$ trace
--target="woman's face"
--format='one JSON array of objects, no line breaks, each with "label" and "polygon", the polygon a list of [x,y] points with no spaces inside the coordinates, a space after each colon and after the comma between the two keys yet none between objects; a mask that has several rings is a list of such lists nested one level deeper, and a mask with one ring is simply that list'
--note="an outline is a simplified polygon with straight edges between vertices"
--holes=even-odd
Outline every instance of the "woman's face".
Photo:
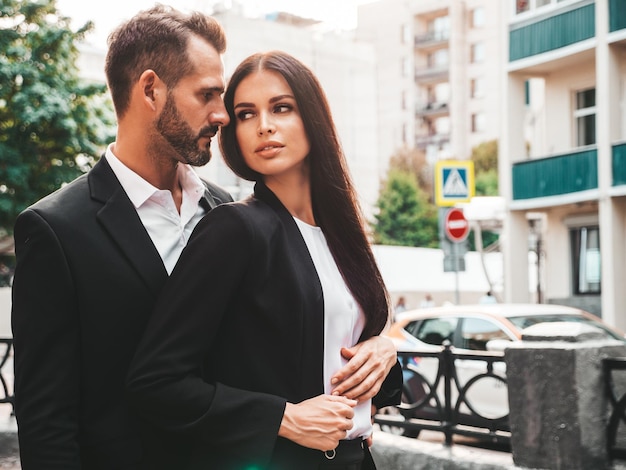
[{"label": "woman's face", "polygon": [[291,88],[280,74],[274,71],[262,70],[252,74],[241,81],[234,94],[234,106],[236,138],[245,161],[251,169],[264,176],[265,183],[269,184],[273,180],[283,180],[288,177],[308,175],[305,161],[310,149],[310,143],[305,131],[301,116]]}]

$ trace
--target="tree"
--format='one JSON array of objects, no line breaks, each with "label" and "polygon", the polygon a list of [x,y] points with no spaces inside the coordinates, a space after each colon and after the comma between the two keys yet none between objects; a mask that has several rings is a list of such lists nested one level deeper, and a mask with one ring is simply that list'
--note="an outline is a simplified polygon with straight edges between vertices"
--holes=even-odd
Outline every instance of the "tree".
[{"label": "tree", "polygon": [[423,247],[438,247],[438,230],[437,213],[435,207],[429,202],[428,197],[419,187],[414,174],[405,170],[391,167],[382,188],[377,204],[378,212],[375,216],[376,221],[373,225],[374,239],[376,243],[387,245],[397,245]]},{"label": "tree", "polygon": [[433,193],[433,181],[434,177],[431,166],[427,162],[425,153],[421,150],[404,148],[400,150],[390,158],[390,168],[401,170],[414,175],[416,179],[419,188],[430,197]]},{"label": "tree", "polygon": [[476,194],[478,196],[494,196],[498,195],[498,144],[497,140],[492,140],[478,145],[472,149],[472,159],[474,163]]},{"label": "tree", "polygon": [[[474,163],[475,175],[475,190],[476,196],[496,196],[499,194],[498,185],[498,144],[497,139],[480,144],[472,149],[472,159]],[[499,238],[499,234],[489,231],[482,232],[483,247],[487,247],[497,242]],[[474,238],[470,237],[470,250],[475,250]]]},{"label": "tree", "polygon": [[56,0],[27,1],[23,0],[0,0],[0,117],[0,234],[10,234],[17,214],[38,199],[50,193],[89,169],[103,150],[105,143],[111,139],[114,130],[112,108],[104,95],[106,87],[102,84],[88,84],[80,80],[76,63],[79,53],[77,45],[92,27],[90,22],[75,32],[70,28],[70,19],[57,14]]}]

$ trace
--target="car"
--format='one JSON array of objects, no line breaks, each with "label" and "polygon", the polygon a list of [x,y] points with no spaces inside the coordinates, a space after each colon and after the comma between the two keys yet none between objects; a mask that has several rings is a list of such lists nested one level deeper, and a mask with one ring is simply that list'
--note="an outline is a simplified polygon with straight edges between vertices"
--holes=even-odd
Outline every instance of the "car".
[{"label": "car", "polygon": [[[396,418],[436,421],[443,422],[441,406],[444,402],[444,388],[442,380],[438,380],[440,360],[434,353],[441,352],[445,344],[455,353],[454,365],[457,381],[451,397],[457,411],[456,420],[459,425],[489,427],[491,431],[510,431],[508,423],[508,392],[506,384],[506,370],[504,360],[498,360],[487,367],[488,361],[472,358],[476,354],[488,357],[503,357],[505,348],[513,343],[521,341],[524,329],[544,322],[561,322],[582,324],[594,327],[606,338],[626,342],[624,334],[606,324],[599,318],[581,309],[553,304],[522,304],[501,303],[495,304],[459,305],[415,309],[397,314],[394,322],[385,335],[391,339],[399,352],[419,352],[427,355],[403,356],[411,362],[403,370],[404,378],[402,404],[396,409],[389,408],[382,410],[382,414],[394,414]],[[419,436],[419,429],[388,426],[382,426],[384,430],[412,437]]]},{"label": "car", "polygon": [[410,350],[417,348],[442,345],[446,340],[458,350],[487,351],[490,341],[498,340],[511,341],[521,341],[523,330],[538,323],[555,322],[568,322],[581,323],[598,328],[609,339],[626,340],[623,333],[609,326],[599,318],[581,309],[566,306],[550,304],[502,304],[455,305],[418,309],[399,313],[386,335],[393,340],[399,350]]}]

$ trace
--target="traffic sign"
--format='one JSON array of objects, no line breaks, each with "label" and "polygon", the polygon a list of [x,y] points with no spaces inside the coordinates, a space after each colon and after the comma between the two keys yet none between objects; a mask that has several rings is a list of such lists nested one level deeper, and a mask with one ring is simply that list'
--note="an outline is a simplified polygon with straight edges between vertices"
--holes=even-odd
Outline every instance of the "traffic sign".
[{"label": "traffic sign", "polygon": [[435,163],[435,194],[436,204],[441,207],[449,206],[453,206],[458,203],[469,202],[475,193],[474,170],[473,161],[469,160],[462,161],[452,160],[442,160]]},{"label": "traffic sign", "polygon": [[459,243],[464,241],[467,237],[469,233],[469,223],[465,218],[462,210],[457,208],[452,208],[446,213],[444,225],[445,232],[447,236],[452,242]]}]

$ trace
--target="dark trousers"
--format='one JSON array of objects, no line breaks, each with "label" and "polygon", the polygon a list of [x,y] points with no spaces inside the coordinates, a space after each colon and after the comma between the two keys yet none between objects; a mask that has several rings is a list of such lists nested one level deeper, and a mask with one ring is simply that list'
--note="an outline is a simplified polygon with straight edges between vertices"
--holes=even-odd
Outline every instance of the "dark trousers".
[{"label": "dark trousers", "polygon": [[324,453],[319,465],[319,470],[375,470],[376,468],[368,447],[365,441],[357,440],[351,441],[341,441],[338,447],[332,451],[328,451]]}]

